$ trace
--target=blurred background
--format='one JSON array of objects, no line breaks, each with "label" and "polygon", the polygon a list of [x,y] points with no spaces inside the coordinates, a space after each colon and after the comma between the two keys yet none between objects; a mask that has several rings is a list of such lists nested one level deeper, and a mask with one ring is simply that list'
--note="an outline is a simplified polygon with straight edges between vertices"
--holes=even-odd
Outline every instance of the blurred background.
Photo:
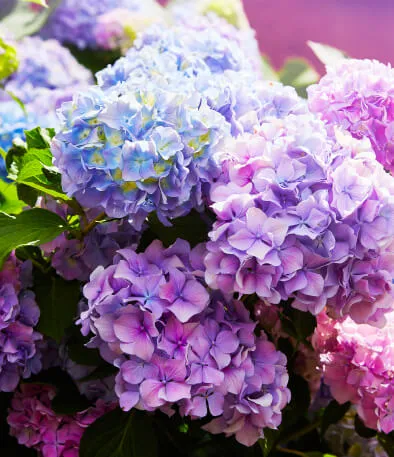
[{"label": "blurred background", "polygon": [[394,0],[243,0],[250,22],[257,32],[261,51],[269,56],[275,67],[279,68],[287,57],[301,56],[308,58],[320,71],[321,67],[306,44],[307,39],[331,45],[344,51],[352,57],[363,58],[374,58],[385,63],[394,63],[393,33],[394,29]]},{"label": "blurred background", "polygon": [[[331,45],[345,51],[350,57],[365,58],[375,58],[385,63],[394,63],[393,31],[394,27],[394,0],[244,0],[244,5],[251,23],[257,32],[262,53],[268,55],[275,68],[280,68],[286,58],[298,56],[307,58],[319,71],[322,67],[306,45],[307,39]],[[10,10],[16,0],[0,0],[0,17]],[[160,0],[162,4],[167,0]]]}]

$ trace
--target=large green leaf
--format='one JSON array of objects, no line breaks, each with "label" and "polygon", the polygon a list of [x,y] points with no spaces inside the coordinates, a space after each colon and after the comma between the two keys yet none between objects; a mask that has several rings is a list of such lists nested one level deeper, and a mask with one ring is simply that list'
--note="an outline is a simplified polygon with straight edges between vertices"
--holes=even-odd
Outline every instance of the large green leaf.
[{"label": "large green leaf", "polygon": [[393,432],[389,434],[379,433],[378,436],[379,442],[388,455],[388,457],[394,457],[394,434]]},{"label": "large green leaf", "polygon": [[80,446],[80,457],[155,457],[159,454],[153,426],[153,421],[151,417],[145,413],[134,411],[131,413],[124,413],[119,408],[106,414],[94,422],[85,432],[82,438]]},{"label": "large green leaf", "polygon": [[17,187],[14,183],[9,183],[4,181],[0,179],[0,211],[5,213],[12,214],[16,214],[20,213],[24,205],[22,201],[18,198]]},{"label": "large green leaf", "polygon": [[72,325],[77,314],[78,304],[80,297],[80,285],[78,281],[67,281],[51,272],[45,275],[38,269],[34,271],[34,291],[36,295],[37,303],[40,309],[40,319],[38,325],[38,330],[45,335],[54,339],[55,341],[60,342],[64,335],[67,328]]},{"label": "large green leaf", "polygon": [[38,245],[51,241],[67,229],[67,223],[57,215],[49,211],[42,209],[37,208],[28,210],[14,216],[4,213],[0,213],[0,267],[8,255],[11,251],[21,246],[28,245]]}]

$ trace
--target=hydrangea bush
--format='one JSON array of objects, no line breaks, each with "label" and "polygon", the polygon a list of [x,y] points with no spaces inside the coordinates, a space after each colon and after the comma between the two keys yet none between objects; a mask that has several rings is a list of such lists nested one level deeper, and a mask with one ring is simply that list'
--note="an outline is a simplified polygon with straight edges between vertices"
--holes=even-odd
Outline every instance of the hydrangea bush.
[{"label": "hydrangea bush", "polygon": [[0,142],[2,162],[0,193],[0,435],[5,455],[52,457],[252,457],[342,457],[394,455],[394,191],[391,114],[393,70],[380,62],[341,58],[341,52],[319,45],[331,62],[319,83],[312,78],[300,86],[299,67],[313,77],[314,71],[297,60],[295,80],[290,79],[294,59],[278,74],[261,58],[259,48],[240,1],[202,0],[197,2],[174,0],[164,7],[153,1],[39,1],[17,6],[8,18],[18,24],[18,10],[30,18],[29,26],[4,33],[0,41]]}]

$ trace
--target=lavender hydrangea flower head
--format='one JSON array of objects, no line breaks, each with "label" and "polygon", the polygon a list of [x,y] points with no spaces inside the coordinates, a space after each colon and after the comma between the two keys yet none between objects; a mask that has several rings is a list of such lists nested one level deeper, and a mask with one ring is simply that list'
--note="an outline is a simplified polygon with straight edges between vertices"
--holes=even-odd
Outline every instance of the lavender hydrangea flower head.
[{"label": "lavender hydrangea flower head", "polygon": [[128,36],[132,38],[145,26],[155,22],[164,21],[165,14],[163,10],[155,0],[104,0],[100,1],[90,0],[79,1],[75,0],[62,0],[39,34],[45,38],[54,38],[63,43],[73,44],[81,49],[90,48],[96,49],[100,48],[107,49],[118,43],[118,39],[122,40]]},{"label": "lavender hydrangea flower head", "polygon": [[31,265],[27,262],[21,263],[14,256],[10,256],[0,273],[0,392],[10,392],[15,389],[21,377],[26,378],[39,371],[41,367],[39,351],[37,349],[37,343],[43,337],[33,329],[39,318],[39,309],[35,301],[35,296],[29,288],[31,284]]},{"label": "lavender hydrangea flower head", "polygon": [[327,68],[327,73],[317,85],[311,86],[308,90],[310,109],[318,114],[331,126],[339,126],[347,130],[356,138],[366,138],[370,140],[377,159],[389,171],[394,171],[393,128],[394,124],[393,95],[394,71],[390,65],[385,65],[377,61],[349,59],[340,60],[336,65]]},{"label": "lavender hydrangea flower head", "polygon": [[328,304],[330,313],[338,318],[349,315],[359,323],[384,324],[384,314],[392,308],[393,288],[392,238],[393,234],[392,220],[394,205],[394,182],[378,162],[351,142],[345,146],[334,142],[328,137],[323,123],[310,115],[290,115],[282,119],[267,119],[261,125],[259,133],[230,140],[222,154],[223,174],[211,189],[212,208],[217,216],[208,245],[206,280],[210,286],[228,293],[255,294],[273,305],[290,298],[295,308],[317,314]]},{"label": "lavender hydrangea flower head", "polygon": [[199,33],[205,33],[207,29],[212,28],[230,42],[235,42],[242,50],[252,65],[256,72],[262,73],[262,62],[258,44],[255,32],[250,26],[240,1],[185,1],[184,0],[172,2],[169,6],[169,10],[176,24],[182,25]]},{"label": "lavender hydrangea flower head", "polygon": [[234,435],[238,441],[246,445],[252,445],[262,436],[264,427],[275,428],[281,423],[281,411],[291,398],[287,386],[286,357],[276,349],[263,332],[258,338],[252,333],[256,325],[250,318],[247,310],[241,302],[224,300],[219,294],[210,296],[203,280],[203,246],[198,246],[192,250],[185,241],[179,240],[167,250],[158,242],[152,243],[144,253],[137,254],[131,249],[121,250],[113,265],[105,269],[99,267],[92,275],[90,281],[84,288],[84,294],[88,302],[88,309],[80,314],[83,334],[94,333],[89,346],[98,347],[103,357],[119,368],[115,389],[122,408],[127,411],[134,408],[150,411],[159,410],[173,414],[172,407],[178,404],[180,414],[196,420],[210,415],[215,418],[205,428],[211,432]]},{"label": "lavender hydrangea flower head", "polygon": [[20,390],[14,394],[7,419],[10,429],[10,434],[16,438],[19,444],[35,449],[44,457],[78,457],[80,441],[86,428],[105,413],[113,409],[113,405],[105,403],[99,400],[94,406],[73,415],[59,415],[52,410],[51,402],[57,394],[55,388],[49,385],[39,384],[23,384]]},{"label": "lavender hydrangea flower head", "polygon": [[318,325],[313,338],[313,345],[319,356],[325,382],[329,387],[334,398],[341,403],[350,401],[355,405],[357,412],[363,420],[367,427],[388,433],[394,430],[394,419],[392,394],[394,390],[393,374],[394,370],[394,356],[392,342],[394,315],[392,311],[387,316],[387,324],[381,329],[366,325],[357,324],[349,318],[341,322],[331,319],[324,313],[318,316]]},{"label": "lavender hydrangea flower head", "polygon": [[[62,91],[69,90],[68,99],[71,99],[72,93],[72,88],[86,86],[92,82],[92,77],[90,72],[84,67],[77,62],[68,49],[63,47],[55,40],[43,40],[38,37],[26,37],[15,43],[19,64],[18,70],[9,77],[5,84],[5,88],[20,98],[25,104],[36,101],[44,93],[43,88],[52,91],[59,90],[59,95]],[[58,96],[60,103],[64,97],[64,91],[63,94]],[[36,93],[36,89],[40,89],[42,93]]]}]

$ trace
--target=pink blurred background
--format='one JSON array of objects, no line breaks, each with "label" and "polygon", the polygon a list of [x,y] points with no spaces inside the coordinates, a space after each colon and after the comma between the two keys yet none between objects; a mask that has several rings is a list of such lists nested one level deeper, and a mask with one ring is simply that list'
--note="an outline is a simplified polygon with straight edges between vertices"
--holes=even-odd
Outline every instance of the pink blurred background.
[{"label": "pink blurred background", "polygon": [[334,46],[343,50],[352,57],[365,58],[375,58],[385,63],[390,62],[394,63],[394,41],[393,37],[394,21],[394,0],[243,0],[250,22],[257,32],[261,51],[269,56],[273,64],[278,68],[288,56],[303,56],[317,64],[312,53],[306,44],[307,40],[319,41]]}]

